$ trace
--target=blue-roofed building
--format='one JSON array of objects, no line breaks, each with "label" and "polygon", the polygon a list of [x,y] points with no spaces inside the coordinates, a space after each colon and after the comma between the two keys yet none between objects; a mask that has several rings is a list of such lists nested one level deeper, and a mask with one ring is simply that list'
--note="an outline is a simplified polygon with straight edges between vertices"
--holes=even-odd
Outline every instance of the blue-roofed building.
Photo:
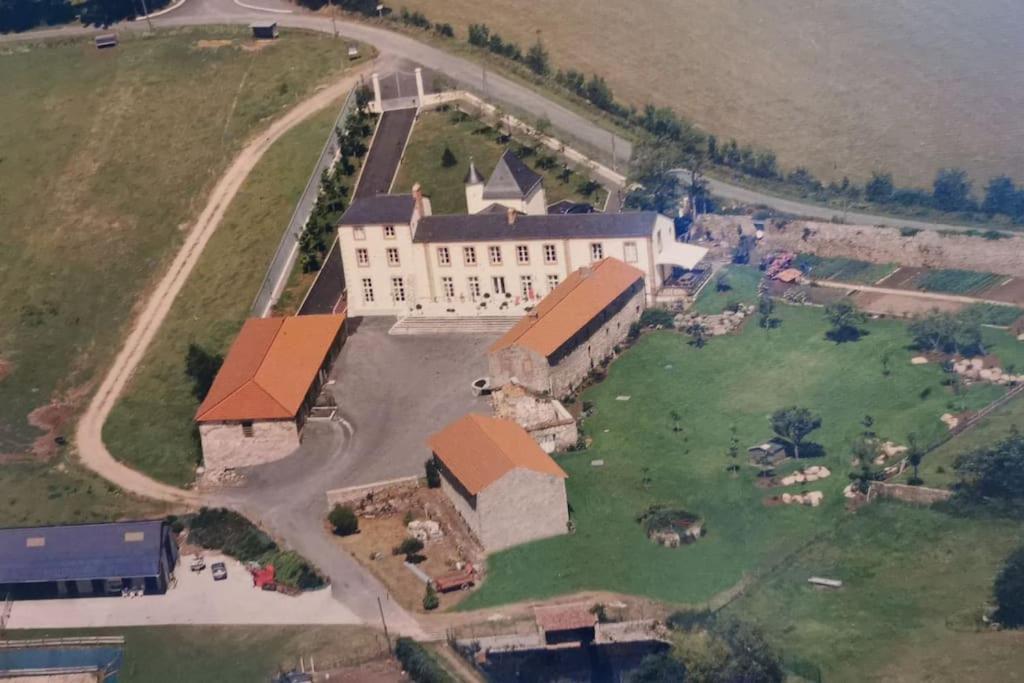
[{"label": "blue-roofed building", "polygon": [[141,521],[0,529],[0,598],[9,594],[15,598],[77,597],[103,595],[120,595],[125,589],[153,594],[165,593],[177,562],[178,552],[167,523],[162,520]]}]

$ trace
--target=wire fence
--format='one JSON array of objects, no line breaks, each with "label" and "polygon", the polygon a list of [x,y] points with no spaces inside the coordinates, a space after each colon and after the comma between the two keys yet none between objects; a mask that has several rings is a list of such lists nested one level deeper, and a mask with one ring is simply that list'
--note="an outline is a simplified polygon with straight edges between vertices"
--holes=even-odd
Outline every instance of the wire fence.
[{"label": "wire fence", "polygon": [[299,249],[299,242],[320,192],[320,179],[324,170],[331,167],[336,161],[339,151],[335,130],[344,127],[348,119],[356,109],[356,88],[349,92],[329,133],[317,162],[297,203],[280,241],[252,305],[252,314],[257,317],[264,317],[268,315],[295,263]]}]

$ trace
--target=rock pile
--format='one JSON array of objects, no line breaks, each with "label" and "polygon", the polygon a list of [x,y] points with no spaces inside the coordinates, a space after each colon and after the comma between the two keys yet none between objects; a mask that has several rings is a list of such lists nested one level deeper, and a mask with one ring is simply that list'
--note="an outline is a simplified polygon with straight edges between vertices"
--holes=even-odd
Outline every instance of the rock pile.
[{"label": "rock pile", "polygon": [[985,367],[985,358],[959,359],[953,365],[953,370],[967,381],[981,381],[1004,385],[1024,382],[1024,375],[1007,373],[1002,368],[994,366]]},{"label": "rock pile", "polygon": [[720,336],[728,334],[738,329],[748,317],[752,315],[756,309],[752,304],[734,311],[728,310],[716,315],[702,315],[694,313],[688,314],[679,314],[674,317],[674,324],[677,329],[684,330],[694,322],[700,322],[710,336]]},{"label": "rock pile", "polygon": [[407,528],[408,534],[424,543],[442,538],[444,535],[438,522],[431,520],[414,520],[408,523]]},{"label": "rock pile", "polygon": [[780,498],[782,503],[787,504],[807,505],[812,507],[816,507],[820,505],[824,497],[823,491],[812,491],[802,494],[797,494],[783,493]]},{"label": "rock pile", "polygon": [[887,460],[902,456],[908,450],[907,446],[898,445],[891,441],[886,441],[879,445],[879,454],[874,460],[874,464],[879,465],[884,464]]},{"label": "rock pile", "polygon": [[819,466],[815,465],[800,471],[795,472],[782,478],[779,483],[783,486],[790,486],[794,484],[812,482],[829,477],[831,473],[829,469],[823,466]]}]

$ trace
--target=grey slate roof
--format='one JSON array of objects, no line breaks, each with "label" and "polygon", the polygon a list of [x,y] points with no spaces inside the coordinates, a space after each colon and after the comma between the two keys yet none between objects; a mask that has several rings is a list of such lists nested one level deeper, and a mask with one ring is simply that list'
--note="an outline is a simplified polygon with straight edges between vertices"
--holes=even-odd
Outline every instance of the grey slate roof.
[{"label": "grey slate roof", "polygon": [[653,212],[628,212],[613,214],[598,213],[574,214],[518,215],[513,224],[509,225],[507,212],[466,215],[436,215],[420,219],[413,242],[439,242],[496,241],[524,239],[542,239],[630,237],[651,237],[659,213]]},{"label": "grey slate roof", "polygon": [[477,170],[474,162],[471,157],[469,169],[464,179],[464,184],[468,185],[471,184],[480,184],[484,183],[484,179]]},{"label": "grey slate roof", "polygon": [[528,167],[514,154],[507,149],[498,162],[493,172],[484,187],[483,199],[496,199],[525,198],[542,180],[541,176]]},{"label": "grey slate roof", "polygon": [[[159,576],[161,547],[165,524],[162,520],[130,522],[0,529],[0,584],[116,578],[136,578]],[[141,534],[140,540],[125,541],[125,533]],[[36,547],[30,547],[30,539],[45,539]]]},{"label": "grey slate roof", "polygon": [[410,193],[400,195],[378,195],[356,199],[345,212],[339,221],[339,226],[379,225],[392,224],[409,224],[415,207],[415,200]]}]

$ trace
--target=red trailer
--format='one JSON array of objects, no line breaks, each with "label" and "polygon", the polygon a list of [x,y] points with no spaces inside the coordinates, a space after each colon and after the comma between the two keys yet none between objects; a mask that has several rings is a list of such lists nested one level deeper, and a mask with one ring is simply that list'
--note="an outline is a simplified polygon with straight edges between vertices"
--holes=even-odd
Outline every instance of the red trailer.
[{"label": "red trailer", "polygon": [[476,577],[476,573],[472,563],[467,563],[463,570],[443,575],[439,577],[432,579],[435,589],[439,592],[443,593],[458,590],[467,590],[475,584]]}]

